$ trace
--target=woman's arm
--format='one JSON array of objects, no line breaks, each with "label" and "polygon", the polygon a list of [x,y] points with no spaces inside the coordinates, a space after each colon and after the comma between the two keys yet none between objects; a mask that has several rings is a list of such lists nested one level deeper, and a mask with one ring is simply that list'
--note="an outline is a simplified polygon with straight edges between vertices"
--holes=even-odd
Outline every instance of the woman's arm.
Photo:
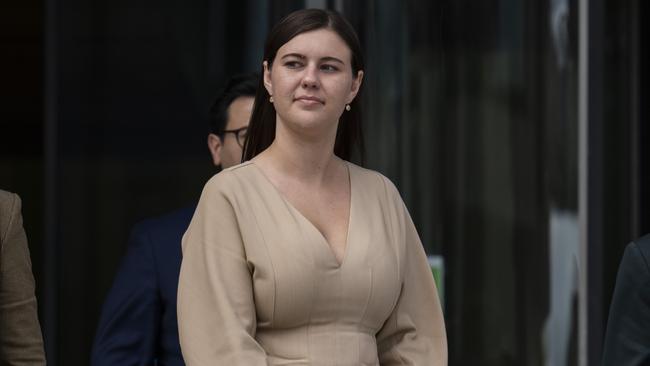
[{"label": "woman's arm", "polygon": [[392,313],[376,336],[378,345],[379,360],[381,365],[425,365],[437,366],[447,365],[447,342],[443,315],[433,276],[420,240],[414,225],[396,190],[398,210],[398,227],[402,230],[404,243],[402,265],[403,277],[401,293]]},{"label": "woman's arm", "polygon": [[230,172],[224,171],[210,180],[206,185],[191,223],[183,238],[183,258],[180,274],[178,294],[178,313],[180,342],[184,359],[188,366],[219,365],[266,365],[266,353],[255,340],[256,317],[251,274],[247,261],[235,208],[227,194],[228,182],[223,182],[224,175]]}]

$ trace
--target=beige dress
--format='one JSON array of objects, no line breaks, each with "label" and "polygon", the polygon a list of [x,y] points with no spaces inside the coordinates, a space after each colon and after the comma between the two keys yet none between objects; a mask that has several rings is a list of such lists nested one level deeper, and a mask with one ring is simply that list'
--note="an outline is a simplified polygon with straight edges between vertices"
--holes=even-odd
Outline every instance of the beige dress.
[{"label": "beige dress", "polygon": [[351,185],[350,220],[345,254],[341,266],[319,230],[285,199],[254,163],[247,162],[216,174],[206,185],[191,223],[183,238],[183,253],[178,294],[178,314],[181,349],[187,366],[228,365],[335,365],[342,366],[375,365],[447,365],[447,348],[444,321],[434,282],[418,235],[397,190],[386,177],[348,162]]}]

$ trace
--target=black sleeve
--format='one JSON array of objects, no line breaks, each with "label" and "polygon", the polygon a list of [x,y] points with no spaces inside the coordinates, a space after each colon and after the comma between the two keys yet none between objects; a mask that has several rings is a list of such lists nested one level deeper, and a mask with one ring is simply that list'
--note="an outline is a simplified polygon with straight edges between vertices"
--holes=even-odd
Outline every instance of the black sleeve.
[{"label": "black sleeve", "polygon": [[630,243],[626,249],[618,271],[616,285],[610,309],[606,335],[605,340],[602,366],[614,366],[650,365],[650,270],[648,264],[648,259],[636,243]]}]

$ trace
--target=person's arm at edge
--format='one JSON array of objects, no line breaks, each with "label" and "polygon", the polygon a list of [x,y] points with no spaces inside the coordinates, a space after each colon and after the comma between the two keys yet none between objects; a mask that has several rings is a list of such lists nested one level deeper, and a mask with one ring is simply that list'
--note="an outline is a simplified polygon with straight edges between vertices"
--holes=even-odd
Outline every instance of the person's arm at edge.
[{"label": "person's arm at edge", "polygon": [[[603,350],[602,366],[644,365],[650,362],[650,274],[649,258],[645,257],[637,243],[632,242],[626,248],[618,271],[615,288],[610,309]],[[640,240],[650,241],[650,236],[646,236]]]},{"label": "person's arm at edge", "polygon": [[37,313],[37,301],[35,295],[35,283],[31,268],[31,263],[26,233],[23,229],[20,198],[16,194],[12,194],[10,215],[6,231],[1,228],[0,232],[5,236],[0,239],[2,250],[0,269],[0,365],[45,365],[45,356],[41,331]]}]

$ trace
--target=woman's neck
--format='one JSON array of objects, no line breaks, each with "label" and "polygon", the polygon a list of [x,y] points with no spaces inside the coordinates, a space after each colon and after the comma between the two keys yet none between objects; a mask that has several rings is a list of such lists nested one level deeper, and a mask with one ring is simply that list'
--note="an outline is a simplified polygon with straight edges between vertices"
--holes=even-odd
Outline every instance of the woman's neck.
[{"label": "woman's neck", "polygon": [[296,178],[306,183],[322,184],[330,177],[335,175],[336,170],[342,166],[342,161],[334,155],[334,147],[336,135],[336,129],[327,135],[316,138],[308,138],[297,134],[279,123],[276,126],[276,132],[275,141],[260,155],[275,170],[283,175]]}]

